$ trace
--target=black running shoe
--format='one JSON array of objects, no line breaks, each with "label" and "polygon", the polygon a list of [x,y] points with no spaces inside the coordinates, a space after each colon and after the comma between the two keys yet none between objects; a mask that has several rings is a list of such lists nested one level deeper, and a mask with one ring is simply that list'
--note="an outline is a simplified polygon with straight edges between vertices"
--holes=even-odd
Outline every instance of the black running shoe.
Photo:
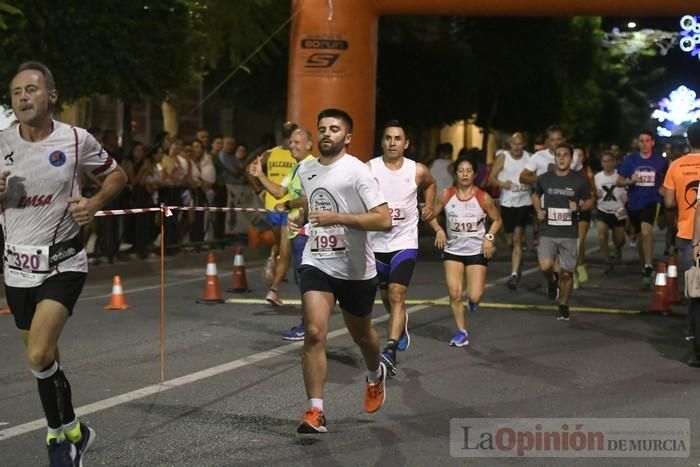
[{"label": "black running shoe", "polygon": [[565,305],[560,305],[558,311],[557,316],[557,320],[569,321],[570,317],[570,314],[569,307]]}]

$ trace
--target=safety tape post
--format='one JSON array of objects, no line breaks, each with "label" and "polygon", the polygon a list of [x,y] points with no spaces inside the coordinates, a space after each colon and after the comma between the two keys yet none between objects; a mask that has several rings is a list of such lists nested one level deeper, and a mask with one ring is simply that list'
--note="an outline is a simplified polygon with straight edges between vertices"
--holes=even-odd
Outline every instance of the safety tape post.
[{"label": "safety tape post", "polygon": [[199,206],[195,207],[181,206],[168,206],[163,204],[161,207],[124,209],[116,210],[104,210],[98,211],[94,217],[113,216],[126,215],[153,212],[163,212],[166,217],[170,217],[172,215],[171,211],[176,211],[221,212],[260,212],[265,213],[269,211],[263,208],[248,208],[226,207],[203,207]]}]

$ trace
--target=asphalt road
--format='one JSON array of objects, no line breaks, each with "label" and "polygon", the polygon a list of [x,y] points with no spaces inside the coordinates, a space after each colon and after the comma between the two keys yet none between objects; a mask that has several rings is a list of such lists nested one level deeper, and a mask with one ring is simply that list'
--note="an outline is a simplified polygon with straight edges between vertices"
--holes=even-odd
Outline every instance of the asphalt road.
[{"label": "asphalt road", "polygon": [[[386,406],[371,416],[361,410],[365,369],[359,352],[344,329],[339,313],[333,315],[328,346],[329,370],[325,399],[329,433],[320,441],[302,444],[295,437],[295,427],[306,406],[299,357],[300,343],[290,344],[279,339],[280,332],[298,322],[297,305],[274,308],[266,304],[232,303],[212,306],[195,304],[202,292],[205,261],[202,254],[183,255],[168,262],[165,385],[159,385],[160,372],[158,263],[154,261],[95,268],[61,340],[61,354],[79,414],[97,430],[97,440],[86,459],[85,466],[251,466],[309,465],[313,466],[572,465],[700,465],[700,432],[693,430],[700,417],[700,371],[686,366],[685,320],[682,306],[673,307],[680,316],[665,317],[638,313],[649,308],[651,293],[638,291],[639,275],[631,247],[625,250],[627,261],[607,276],[593,251],[589,261],[590,281],[572,295],[572,306],[583,308],[567,323],[556,320],[531,251],[526,254],[525,275],[516,293],[503,286],[509,270],[508,254],[502,247],[489,269],[489,285],[481,310],[470,318],[471,345],[461,350],[447,346],[455,328],[445,300],[447,293],[441,264],[431,247],[423,249],[408,298],[425,302],[409,305],[412,344],[399,358],[400,374],[388,382]],[[584,458],[487,459],[450,457],[450,420],[457,418],[514,418],[679,418],[691,420],[691,458],[588,459]],[[0,369],[0,463],[4,466],[45,466],[44,422],[34,380],[24,364],[23,349],[10,316],[1,316],[0,343],[4,363]],[[121,273],[130,311],[105,312],[113,273]],[[248,280],[254,292],[226,298],[262,298],[260,256],[249,255]],[[231,252],[219,257],[220,280],[224,290],[230,281]],[[381,336],[386,335],[385,311],[377,304],[374,313]],[[282,299],[298,299],[292,282],[282,287]],[[604,312],[626,310],[629,314]]]}]

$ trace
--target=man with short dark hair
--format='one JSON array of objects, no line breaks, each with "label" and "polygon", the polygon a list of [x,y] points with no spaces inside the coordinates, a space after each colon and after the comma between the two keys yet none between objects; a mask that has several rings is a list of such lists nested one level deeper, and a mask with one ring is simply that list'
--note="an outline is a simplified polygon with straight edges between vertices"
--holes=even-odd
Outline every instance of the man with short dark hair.
[{"label": "man with short dark hair", "polygon": [[651,278],[653,270],[653,242],[652,229],[658,213],[659,204],[662,200],[660,189],[667,170],[667,161],[659,155],[652,153],[655,142],[653,133],[649,131],[642,131],[637,139],[639,150],[627,156],[618,169],[619,176],[617,186],[627,186],[628,192],[627,209],[630,221],[637,235],[641,233],[641,237],[638,241],[639,256],[642,263],[642,289],[647,291],[651,286]]},{"label": "man with short dark hair", "polygon": [[371,323],[371,316],[377,285],[375,260],[368,238],[368,232],[391,229],[391,219],[386,201],[368,167],[346,151],[352,136],[352,120],[346,112],[336,109],[326,109],[319,114],[317,121],[320,158],[302,164],[298,171],[303,191],[308,201],[309,239],[305,247],[300,272],[300,285],[306,331],[303,350],[302,366],[309,407],[297,429],[299,435],[327,433],[323,404],[323,390],[327,372],[327,363],[325,350],[330,316],[338,300],[348,332],[361,350],[367,369],[367,380],[365,388],[364,408],[366,412],[373,413],[380,409],[385,399],[386,368],[379,358],[379,338]]},{"label": "man with short dark hair", "polygon": [[[409,147],[410,141],[402,124],[395,119],[385,124],[381,140],[382,156],[370,160],[368,164],[388,204],[392,220],[392,229],[385,232],[371,232],[370,239],[376,262],[381,297],[386,310],[390,315],[387,328],[387,342],[381,356],[391,375],[396,374],[397,362],[397,351],[405,351],[410,344],[410,340],[405,302],[407,289],[412,277],[418,254],[418,221],[421,216],[427,223],[432,219],[436,196],[435,181],[426,166],[405,157],[405,152]],[[418,208],[418,190],[424,191],[425,205],[420,213]]]},{"label": "man with short dark hair", "polygon": [[[10,84],[13,111],[20,122],[18,126],[0,132],[0,165],[0,199],[4,209],[2,213],[5,237],[4,274],[7,301],[26,346],[27,359],[32,372],[37,379],[38,391],[48,426],[47,442],[51,466],[65,466],[82,465],[82,458],[96,436],[93,429],[79,422],[73,410],[70,384],[58,360],[58,340],[80,294],[87,276],[87,256],[79,234],[80,226],[91,222],[100,207],[119,193],[126,183],[126,176],[114,160],[87,131],[53,120],[53,110],[59,97],[52,74],[46,66],[37,62],[27,62],[20,65]],[[80,175],[87,172],[104,179],[100,188],[90,199],[80,195]]]},{"label": "man with short dark hair", "polygon": [[[573,285],[573,274],[576,267],[578,250],[577,246],[578,236],[578,212],[591,209],[593,205],[590,186],[580,174],[571,170],[571,163],[573,156],[573,148],[565,142],[557,146],[555,152],[555,169],[544,173],[537,178],[533,200],[534,208],[541,223],[540,232],[540,242],[538,246],[538,260],[542,271],[547,281],[547,296],[552,300],[558,301],[558,320],[569,321],[569,308],[568,301]],[[554,270],[555,259],[559,259],[560,278]]]}]

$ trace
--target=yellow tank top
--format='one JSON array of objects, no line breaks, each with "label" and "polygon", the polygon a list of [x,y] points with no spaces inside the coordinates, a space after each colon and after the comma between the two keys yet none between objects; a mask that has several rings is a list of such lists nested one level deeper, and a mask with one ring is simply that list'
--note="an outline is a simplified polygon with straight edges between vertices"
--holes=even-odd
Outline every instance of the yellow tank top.
[{"label": "yellow tank top", "polygon": [[[282,180],[292,171],[297,162],[293,157],[290,150],[278,146],[272,149],[268,158],[266,168],[267,170],[266,174],[269,180],[277,184],[281,184]],[[269,193],[265,194],[265,209],[272,211],[275,206],[288,200],[288,196],[278,199],[273,196]]]}]

